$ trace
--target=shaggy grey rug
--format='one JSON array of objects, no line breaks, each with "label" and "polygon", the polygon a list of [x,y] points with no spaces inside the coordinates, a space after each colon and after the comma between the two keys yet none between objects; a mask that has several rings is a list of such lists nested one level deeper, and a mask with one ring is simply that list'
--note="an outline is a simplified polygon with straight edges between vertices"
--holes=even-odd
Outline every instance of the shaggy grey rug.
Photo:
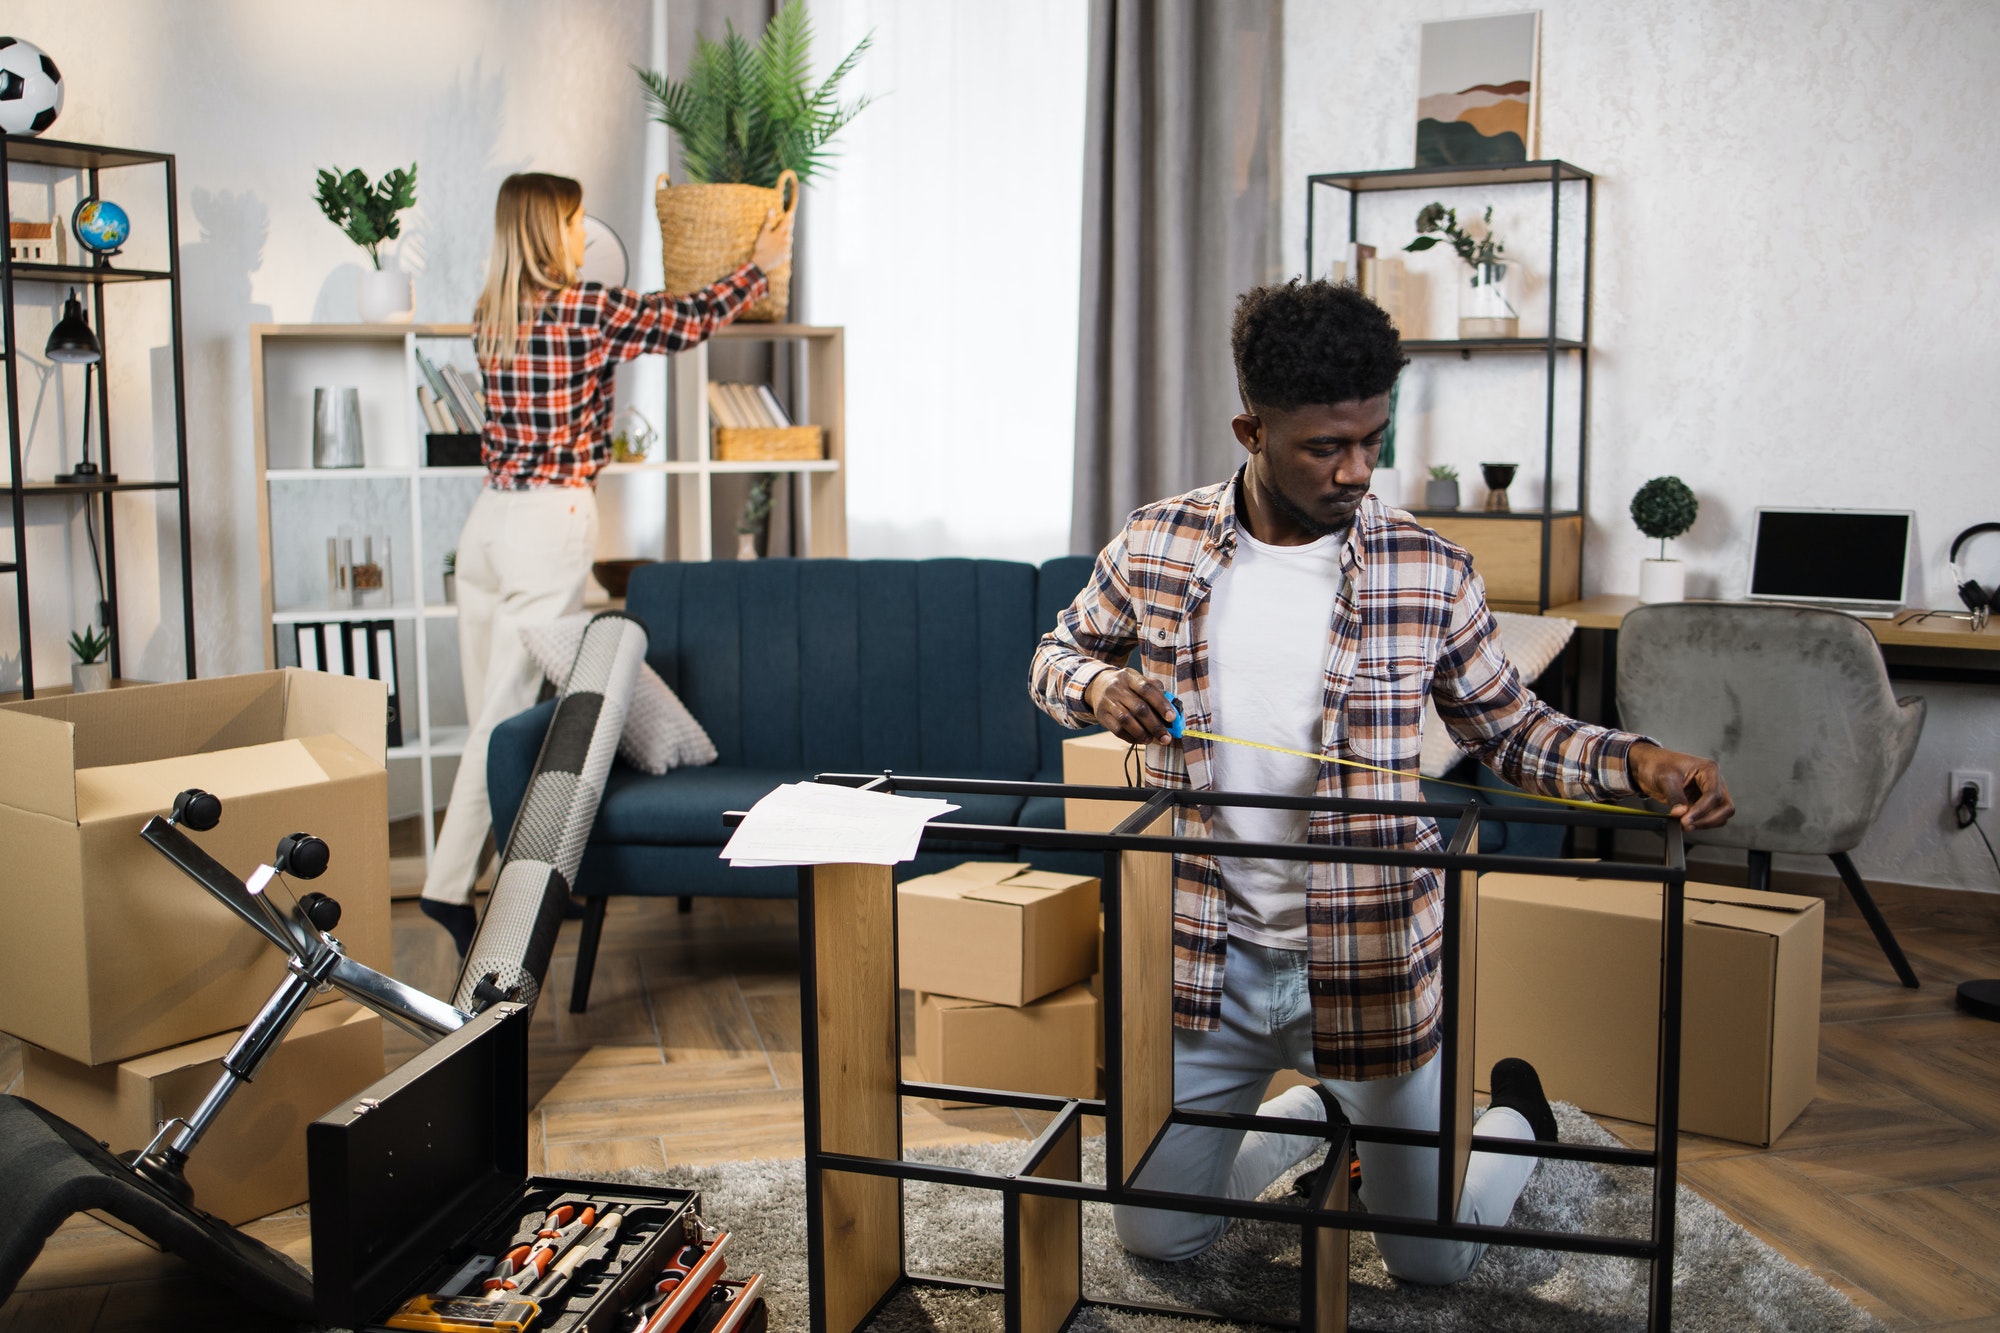
[{"label": "shaggy grey rug", "polygon": [[[1352,1327],[1359,1330],[1422,1330],[1426,1333],[1564,1333],[1569,1330],[1643,1330],[1648,1265],[1616,1258],[1494,1247],[1466,1280],[1446,1290],[1404,1285],[1388,1276],[1370,1237],[1357,1232],[1352,1248]],[[1815,1275],[1792,1264],[1685,1187],[1680,1190],[1674,1328],[1692,1333],[1734,1333],[1748,1329],[1822,1333],[1862,1333],[1883,1327]],[[1244,1221],[1198,1259],[1174,1265],[1133,1258],[1118,1245],[1107,1206],[1084,1206],[1084,1282],[1087,1295],[1133,1302],[1170,1304],[1277,1322],[1297,1320],[1300,1252],[1295,1228]],[[744,1270],[764,1272],[774,1331],[807,1328],[803,1162],[790,1159],[623,1173],[629,1180],[697,1187],[704,1193],[704,1217],[732,1232],[731,1248]],[[992,1192],[912,1182],[904,1186],[909,1271],[996,1281],[1000,1271],[1000,1195]],[[1513,1225],[1617,1235],[1643,1235],[1650,1215],[1650,1176],[1644,1170],[1543,1161],[1513,1212]],[[873,1325],[874,1333],[996,1333],[1002,1326],[998,1295],[921,1288],[900,1296]],[[1083,1333],[1189,1333],[1204,1326],[1175,1319],[1088,1309],[1071,1327]],[[996,1171],[1011,1169],[1023,1145],[1010,1143],[911,1151],[912,1158]],[[1564,1141],[1616,1146],[1610,1135],[1574,1107],[1556,1105]],[[1102,1180],[1102,1139],[1085,1141],[1085,1178]]]}]

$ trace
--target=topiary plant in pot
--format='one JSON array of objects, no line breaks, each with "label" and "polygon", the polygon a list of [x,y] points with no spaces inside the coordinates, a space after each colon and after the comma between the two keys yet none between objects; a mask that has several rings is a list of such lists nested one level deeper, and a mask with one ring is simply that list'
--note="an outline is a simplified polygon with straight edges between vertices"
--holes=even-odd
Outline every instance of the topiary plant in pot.
[{"label": "topiary plant in pot", "polygon": [[1660,556],[1643,560],[1641,568],[1639,598],[1642,603],[1675,602],[1685,599],[1685,567],[1681,561],[1666,558],[1665,543],[1688,532],[1696,521],[1700,503],[1690,488],[1675,475],[1652,478],[1641,487],[1631,501],[1630,512],[1637,528],[1647,537],[1660,542]]},{"label": "topiary plant in pot", "polygon": [[[840,103],[837,91],[872,41],[866,37],[816,86],[810,78],[811,26],[804,0],[789,0],[771,19],[755,46],[727,24],[720,43],[699,36],[686,79],[676,82],[655,71],[635,69],[653,118],[667,125],[677,140],[687,181],[673,186],[664,172],[656,182],[656,209],[662,228],[666,291],[695,291],[727,275],[748,258],[765,217],[797,207],[799,186],[831,169],[830,141],[868,104],[868,97]],[[738,318],[767,321],[784,319],[788,302],[790,264],[769,275],[771,293]]]}]

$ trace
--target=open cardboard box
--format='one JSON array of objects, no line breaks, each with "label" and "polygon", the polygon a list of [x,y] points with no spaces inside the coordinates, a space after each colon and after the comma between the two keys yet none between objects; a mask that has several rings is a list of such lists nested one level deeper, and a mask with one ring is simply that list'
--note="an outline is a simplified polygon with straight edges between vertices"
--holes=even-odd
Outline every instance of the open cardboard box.
[{"label": "open cardboard box", "polygon": [[[339,899],[344,913],[335,934],[358,962],[390,970],[385,752],[386,687],[380,682],[292,669],[17,702],[0,708],[0,843],[10,867],[0,890],[0,1029],[86,1065],[99,1066],[247,1025],[284,976],[285,960],[264,938],[138,837],[148,817],[167,814],[178,791],[199,786],[223,799],[222,823],[194,840],[240,878],[271,858],[282,835],[306,830],[328,841],[332,865],[311,887]],[[273,885],[282,906],[303,885]]]},{"label": "open cardboard box", "polygon": [[[1548,1095],[1594,1113],[1649,1125],[1655,1120],[1662,906],[1659,885],[1490,873],[1479,878],[1476,1065],[1481,1080],[1500,1057],[1523,1057],[1536,1067]],[[1811,1101],[1816,1087],[1824,903],[1817,898],[1691,883],[1685,886],[1680,1129],[1757,1145],[1771,1144]]]}]

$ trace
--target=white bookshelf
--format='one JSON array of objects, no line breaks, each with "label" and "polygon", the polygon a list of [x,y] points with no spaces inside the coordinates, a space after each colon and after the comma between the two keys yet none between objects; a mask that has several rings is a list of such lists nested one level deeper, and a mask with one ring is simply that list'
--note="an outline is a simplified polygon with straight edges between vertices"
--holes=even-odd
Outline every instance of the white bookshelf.
[{"label": "white bookshelf", "polygon": [[[461,755],[468,730],[458,673],[450,667],[456,644],[433,680],[432,633],[457,616],[457,607],[443,598],[442,556],[451,549],[484,475],[480,468],[424,466],[425,424],[417,400],[419,347],[435,362],[472,367],[471,325],[252,325],[250,337],[255,486],[257,496],[265,661],[273,667],[289,656],[289,624],[388,619],[398,626],[397,674],[403,708],[404,744],[388,751],[392,763],[416,763],[422,811],[434,812],[446,791],[436,761]],[[805,462],[720,461],[710,458],[706,345],[670,358],[671,400],[664,457],[645,462],[609,464],[601,475],[619,486],[658,484],[665,489],[668,550],[619,553],[685,560],[711,559],[715,522],[712,478],[765,472],[794,477],[795,548],[800,555],[839,556],[846,554],[843,330],[816,325],[733,325],[716,334],[718,341],[792,342],[803,348],[806,373],[794,415],[826,432],[827,457]],[[325,588],[325,545],[342,528],[390,535],[392,594],[384,605],[352,608],[329,606]],[[312,391],[317,386],[358,388],[362,405],[365,467],[317,470],[311,463]],[[425,866],[434,850],[433,818],[421,819]]]}]

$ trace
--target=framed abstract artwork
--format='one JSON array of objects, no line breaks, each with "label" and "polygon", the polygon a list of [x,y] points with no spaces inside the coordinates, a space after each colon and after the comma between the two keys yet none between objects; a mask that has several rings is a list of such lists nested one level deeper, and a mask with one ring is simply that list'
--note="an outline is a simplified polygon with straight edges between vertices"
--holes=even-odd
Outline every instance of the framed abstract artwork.
[{"label": "framed abstract artwork", "polygon": [[1515,163],[1531,160],[1537,154],[1540,15],[1538,11],[1422,24],[1421,32],[1415,163],[1416,167]]}]

